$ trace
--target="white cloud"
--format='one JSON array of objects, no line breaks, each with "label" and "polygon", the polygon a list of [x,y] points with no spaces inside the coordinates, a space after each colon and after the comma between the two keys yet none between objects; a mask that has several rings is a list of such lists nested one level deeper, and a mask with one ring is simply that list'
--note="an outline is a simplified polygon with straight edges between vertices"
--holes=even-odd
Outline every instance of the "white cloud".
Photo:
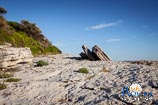
[{"label": "white cloud", "polygon": [[122,20],[118,20],[120,21],[110,22],[112,23],[99,24],[92,26],[86,28],[86,30],[96,30],[106,28],[115,26],[122,22]]},{"label": "white cloud", "polygon": [[112,39],[107,39],[106,42],[118,42],[122,39],[116,38],[110,38]]}]

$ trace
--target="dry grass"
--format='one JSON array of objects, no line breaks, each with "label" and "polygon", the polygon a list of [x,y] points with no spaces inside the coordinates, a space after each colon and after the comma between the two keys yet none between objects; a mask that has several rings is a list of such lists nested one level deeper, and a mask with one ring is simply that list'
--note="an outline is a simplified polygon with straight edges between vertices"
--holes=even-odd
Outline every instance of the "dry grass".
[{"label": "dry grass", "polygon": [[95,75],[92,75],[86,78],[89,80],[95,77]]},{"label": "dry grass", "polygon": [[65,103],[67,102],[67,99],[59,99],[58,102]]},{"label": "dry grass", "polygon": [[104,73],[110,72],[106,67],[102,67],[104,68],[100,71],[102,72],[106,72]]}]

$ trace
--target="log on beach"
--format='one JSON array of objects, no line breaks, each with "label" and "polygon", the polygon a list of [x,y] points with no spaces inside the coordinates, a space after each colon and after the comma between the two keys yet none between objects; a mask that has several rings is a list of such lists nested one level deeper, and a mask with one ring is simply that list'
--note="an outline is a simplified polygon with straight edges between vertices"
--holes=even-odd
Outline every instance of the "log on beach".
[{"label": "log on beach", "polygon": [[80,55],[82,59],[88,59],[88,56],[83,52],[81,52]]},{"label": "log on beach", "polygon": [[83,44],[82,48],[85,54],[88,58],[90,60],[95,60],[95,59],[92,53],[88,48],[89,47],[87,47],[84,45]]},{"label": "log on beach", "polygon": [[92,49],[92,52],[90,49],[89,50],[87,46],[83,45],[82,48],[84,52],[81,52],[80,55],[82,59],[86,59],[94,61],[99,60],[106,61],[110,61],[110,59],[107,55],[107,54],[104,53],[99,46],[95,45]]},{"label": "log on beach", "polygon": [[96,44],[92,49],[92,51],[100,60],[105,61],[110,61],[110,58],[100,49],[102,48],[99,48]]}]

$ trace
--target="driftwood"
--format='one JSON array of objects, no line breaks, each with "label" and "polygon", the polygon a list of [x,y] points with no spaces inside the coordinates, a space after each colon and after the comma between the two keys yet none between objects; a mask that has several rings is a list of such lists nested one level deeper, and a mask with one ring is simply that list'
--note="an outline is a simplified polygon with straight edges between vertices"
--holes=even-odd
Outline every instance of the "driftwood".
[{"label": "driftwood", "polygon": [[82,59],[88,59],[88,56],[83,52],[81,52],[80,55]]},{"label": "driftwood", "polygon": [[92,51],[88,49],[84,44],[82,47],[82,48],[84,52],[81,52],[80,55],[82,59],[88,59],[93,61],[98,60],[106,61],[110,61],[110,58],[100,49],[102,48],[99,48],[96,44],[92,49]]},{"label": "driftwood", "polygon": [[83,44],[82,48],[86,56],[91,60],[95,60],[95,58],[93,56],[92,52],[84,45]]},{"label": "driftwood", "polygon": [[100,49],[102,48],[100,48],[96,45],[92,48],[92,52],[97,55],[98,58],[103,61],[110,61],[110,58]]}]

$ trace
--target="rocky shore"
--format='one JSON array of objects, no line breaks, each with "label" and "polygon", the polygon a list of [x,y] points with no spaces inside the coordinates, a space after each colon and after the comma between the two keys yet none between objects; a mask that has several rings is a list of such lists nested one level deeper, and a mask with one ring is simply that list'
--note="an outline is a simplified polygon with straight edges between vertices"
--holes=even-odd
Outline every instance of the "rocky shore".
[{"label": "rocky shore", "polygon": [[[14,73],[14,77],[21,78],[21,81],[12,83],[7,83],[7,88],[0,91],[0,104],[3,105],[151,105],[158,105],[158,70],[157,66],[127,62],[120,62],[108,61],[110,62],[102,61],[96,61],[80,60],[80,58],[67,54],[58,54],[60,55],[55,55],[44,57],[37,57],[33,58],[33,64],[19,64],[18,71]],[[124,86],[129,86],[134,83],[137,83],[141,85],[143,91],[152,92],[152,99],[144,99],[133,101],[132,98],[126,95],[126,97],[122,97],[121,91]],[[37,61],[42,60],[49,63],[47,66],[37,67],[35,66]],[[81,73],[77,71],[81,68],[87,68],[88,73]],[[4,79],[0,79],[1,83]],[[154,64],[157,65],[157,63]]]}]

